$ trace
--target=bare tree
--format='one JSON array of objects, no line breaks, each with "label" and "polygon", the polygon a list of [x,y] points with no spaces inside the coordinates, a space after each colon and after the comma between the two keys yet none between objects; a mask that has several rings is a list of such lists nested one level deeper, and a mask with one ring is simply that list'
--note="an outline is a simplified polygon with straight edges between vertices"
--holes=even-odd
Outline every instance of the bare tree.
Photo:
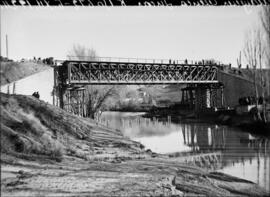
[{"label": "bare tree", "polygon": [[[98,113],[102,108],[107,98],[111,96],[115,93],[115,87],[109,85],[105,86],[97,85],[87,85],[86,88],[86,96],[85,100],[86,104],[86,116],[92,118],[92,119],[99,118],[100,113]],[[98,58],[96,51],[92,48],[88,48],[84,46],[80,45],[74,45],[72,49],[68,54],[68,56],[67,56],[69,60],[77,60],[90,61],[97,60]]]},{"label": "bare tree", "polygon": [[[270,6],[268,5],[264,6],[262,6],[262,11],[261,9],[260,15],[261,23],[263,31],[265,42],[264,41],[265,55],[265,59],[264,63],[266,64],[266,68],[269,68],[270,70]],[[267,94],[269,97],[270,91],[270,73],[269,71],[267,76],[266,74],[266,82]]]},{"label": "bare tree", "polygon": [[263,45],[263,41],[262,34],[259,28],[255,28],[257,29],[253,29],[248,32],[247,31],[246,37],[244,51],[244,53],[246,60],[251,67],[253,68],[254,72],[254,80],[253,78],[254,83],[254,87],[256,100],[256,104],[257,116],[258,120],[261,120],[261,118],[260,114],[258,110],[258,90],[257,83],[258,85],[257,70],[258,68],[262,69],[262,59],[263,61],[265,51]]},{"label": "bare tree", "polygon": [[[269,69],[270,69],[270,6],[268,5],[264,5],[266,6],[262,6],[262,11],[261,9],[260,15],[261,23],[264,37],[264,43],[265,55],[264,62],[266,66],[265,67]],[[262,83],[264,83],[264,87],[266,94],[267,97],[270,98],[270,72],[268,69],[268,72],[264,73],[264,82],[262,78]],[[266,115],[266,103],[264,100],[263,107],[263,111],[264,117],[268,117]],[[263,74],[263,72],[261,72],[261,77]],[[264,119],[267,121],[270,121],[266,119]],[[264,93],[263,96],[264,97],[265,97]]]},{"label": "bare tree", "polygon": [[69,51],[68,56],[67,54],[68,59],[73,60],[79,60],[86,61],[97,60],[98,57],[96,51],[92,48],[87,48],[84,46],[77,44],[78,45],[73,45],[73,47],[71,51]]},{"label": "bare tree", "polygon": [[260,15],[261,22],[263,29],[266,41],[265,44],[266,53],[267,59],[266,57],[268,67],[270,67],[270,6],[268,5],[264,6],[263,5]]}]

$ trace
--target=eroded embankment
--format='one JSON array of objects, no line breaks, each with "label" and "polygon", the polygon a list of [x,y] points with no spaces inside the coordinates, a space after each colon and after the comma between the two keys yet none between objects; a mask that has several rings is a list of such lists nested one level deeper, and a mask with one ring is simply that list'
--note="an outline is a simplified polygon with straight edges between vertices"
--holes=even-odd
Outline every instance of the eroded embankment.
[{"label": "eroded embankment", "polygon": [[119,132],[101,126],[92,120],[78,117],[30,96],[15,95],[9,96],[1,93],[1,187],[3,196],[80,196],[169,196],[173,195],[180,196],[192,195],[211,196],[262,196],[267,194],[254,183],[219,173],[210,173],[203,169],[193,166],[188,166],[175,159],[171,159],[165,155],[159,155],[144,151],[142,145],[126,138]]}]

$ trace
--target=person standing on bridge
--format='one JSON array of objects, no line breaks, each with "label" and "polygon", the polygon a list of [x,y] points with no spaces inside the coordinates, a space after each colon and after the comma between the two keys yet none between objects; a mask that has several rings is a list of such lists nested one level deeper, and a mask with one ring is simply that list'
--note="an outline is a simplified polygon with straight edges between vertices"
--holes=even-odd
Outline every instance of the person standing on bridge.
[{"label": "person standing on bridge", "polygon": [[36,95],[39,100],[40,96],[40,95],[38,91]]}]

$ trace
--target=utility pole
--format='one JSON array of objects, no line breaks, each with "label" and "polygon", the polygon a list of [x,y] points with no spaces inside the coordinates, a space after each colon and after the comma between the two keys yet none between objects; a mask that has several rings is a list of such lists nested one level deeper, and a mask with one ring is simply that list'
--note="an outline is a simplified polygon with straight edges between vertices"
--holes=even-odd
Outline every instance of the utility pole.
[{"label": "utility pole", "polygon": [[8,35],[6,33],[6,56],[8,59]]},{"label": "utility pole", "polygon": [[[2,56],[2,46],[1,48],[2,44],[2,39],[0,39],[0,56]],[[0,38],[2,38],[2,35],[0,30]],[[1,13],[0,15],[0,22],[1,20]],[[1,9],[1,8],[0,7],[0,9]]]},{"label": "utility pole", "polygon": [[241,69],[241,52],[240,50],[239,59],[237,57],[237,61],[238,69]]}]

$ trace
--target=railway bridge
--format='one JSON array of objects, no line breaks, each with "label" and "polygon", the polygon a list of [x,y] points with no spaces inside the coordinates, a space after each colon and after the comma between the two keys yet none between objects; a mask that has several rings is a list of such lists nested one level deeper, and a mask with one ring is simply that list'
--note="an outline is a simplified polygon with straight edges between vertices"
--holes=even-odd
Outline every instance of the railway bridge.
[{"label": "railway bridge", "polygon": [[[187,84],[189,88],[183,91],[184,99],[188,99],[192,102],[195,102],[195,110],[201,110],[205,108],[217,107],[222,105],[222,99],[219,98],[218,94],[223,95],[223,85],[219,80],[219,73],[228,65],[218,64],[213,62],[207,61],[196,62],[184,60],[145,59],[123,58],[96,58],[90,61],[76,60],[56,60],[54,66],[54,95],[53,100],[54,104],[73,113],[84,116],[85,112],[85,85],[136,85],[175,84]],[[71,98],[76,98],[75,100]],[[76,106],[75,108],[71,106]]]}]

